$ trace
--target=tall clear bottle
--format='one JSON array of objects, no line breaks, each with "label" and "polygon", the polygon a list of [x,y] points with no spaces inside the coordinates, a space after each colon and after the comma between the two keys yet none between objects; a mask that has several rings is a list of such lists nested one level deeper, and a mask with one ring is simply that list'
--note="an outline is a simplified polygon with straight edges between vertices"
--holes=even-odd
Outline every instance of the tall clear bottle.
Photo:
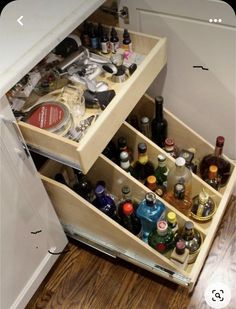
[{"label": "tall clear bottle", "polygon": [[152,131],[152,140],[160,147],[164,147],[165,145],[165,140],[167,137],[167,127],[168,125],[166,120],[163,115],[163,97],[161,96],[157,96],[155,99],[155,117],[152,121],[151,127]]},{"label": "tall clear bottle", "polygon": [[216,165],[218,168],[218,174],[221,178],[221,181],[220,186],[224,186],[227,182],[230,175],[231,164],[223,158],[222,153],[223,155],[223,150],[224,142],[225,140],[223,136],[218,136],[216,140],[215,152],[204,157],[200,163],[200,173],[203,180],[207,179],[208,175],[209,167],[212,165]]},{"label": "tall clear bottle", "polygon": [[187,216],[189,216],[191,210],[192,202],[191,194],[192,192],[192,175],[189,169],[185,165],[185,159],[181,157],[178,157],[175,162],[175,167],[171,169],[167,177],[167,192],[165,196],[165,200],[175,207],[180,211]]},{"label": "tall clear bottle", "polygon": [[146,194],[145,198],[139,205],[136,212],[137,217],[140,219],[142,225],[141,236],[142,240],[146,242],[148,242],[148,237],[151,231],[155,229],[157,222],[157,221],[165,219],[166,209],[164,205],[161,201],[157,200],[155,194],[152,192]]}]

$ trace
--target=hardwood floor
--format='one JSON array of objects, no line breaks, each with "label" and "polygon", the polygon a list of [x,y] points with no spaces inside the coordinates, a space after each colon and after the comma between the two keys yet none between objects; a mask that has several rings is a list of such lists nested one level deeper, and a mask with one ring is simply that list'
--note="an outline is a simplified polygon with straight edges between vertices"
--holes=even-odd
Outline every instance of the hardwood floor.
[{"label": "hardwood floor", "polygon": [[[71,241],[67,247],[70,251],[61,256],[25,309],[36,309],[45,308],[58,309],[62,308],[69,309],[114,309],[118,308],[127,309],[169,309],[202,309],[211,308],[204,302],[204,288],[213,280],[223,281],[233,290],[236,274],[236,243],[235,239],[236,205],[236,198],[232,197],[227,209],[208,257],[193,293],[189,295],[187,290],[177,285],[139,268],[122,260],[110,258],[79,243]],[[227,309],[233,309],[236,301],[235,292]]]}]

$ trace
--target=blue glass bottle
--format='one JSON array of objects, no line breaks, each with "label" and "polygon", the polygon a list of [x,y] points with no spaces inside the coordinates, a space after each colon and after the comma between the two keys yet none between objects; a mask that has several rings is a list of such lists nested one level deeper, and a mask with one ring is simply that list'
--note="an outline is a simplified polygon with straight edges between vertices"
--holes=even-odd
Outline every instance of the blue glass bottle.
[{"label": "blue glass bottle", "polygon": [[94,199],[93,204],[96,207],[104,213],[116,221],[118,221],[118,219],[116,215],[116,206],[114,201],[105,191],[105,187],[99,184],[96,188],[95,191],[96,198]]},{"label": "blue glass bottle", "polygon": [[140,219],[142,226],[141,237],[143,241],[148,242],[148,237],[150,232],[154,230],[156,227],[157,221],[165,219],[166,209],[164,205],[161,201],[157,200],[155,194],[152,192],[146,194],[145,198],[139,205],[136,212],[137,217]]}]

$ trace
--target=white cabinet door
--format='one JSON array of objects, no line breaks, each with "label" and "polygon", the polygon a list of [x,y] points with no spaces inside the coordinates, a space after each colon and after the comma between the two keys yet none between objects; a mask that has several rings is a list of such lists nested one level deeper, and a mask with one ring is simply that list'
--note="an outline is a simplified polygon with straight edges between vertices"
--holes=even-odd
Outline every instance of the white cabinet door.
[{"label": "white cabinet door", "polygon": [[18,137],[14,128],[14,118],[6,98],[0,99],[0,186],[1,236],[1,275],[0,308],[23,308],[32,296],[59,255],[54,255],[63,250],[67,242],[65,235],[55,213],[52,205],[44,188],[35,168],[31,157],[28,157]]},{"label": "white cabinet door", "polygon": [[236,21],[233,9],[223,1],[193,0],[121,0],[119,4],[121,9],[125,5],[129,8],[129,16],[130,24],[126,26],[120,18],[120,25],[138,31],[154,35],[167,37],[167,65],[152,85],[149,92],[152,96],[162,94],[167,108],[211,143],[215,144],[216,135],[223,135],[226,139],[224,153],[233,159],[236,158],[236,35],[235,27]]}]

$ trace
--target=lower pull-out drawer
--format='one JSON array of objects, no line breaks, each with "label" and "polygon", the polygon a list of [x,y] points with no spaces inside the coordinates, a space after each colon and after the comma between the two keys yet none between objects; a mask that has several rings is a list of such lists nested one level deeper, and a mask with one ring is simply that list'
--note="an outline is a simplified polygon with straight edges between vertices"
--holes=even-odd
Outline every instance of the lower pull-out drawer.
[{"label": "lower pull-out drawer", "polygon": [[[48,157],[80,169],[86,174],[108,142],[112,137],[147,89],[166,63],[166,38],[159,38],[143,34],[130,31],[133,49],[137,56],[140,60],[134,73],[125,81],[121,83],[117,83],[113,82],[110,74],[105,74],[105,82],[109,83],[110,89],[114,89],[116,94],[104,111],[99,116],[95,122],[91,125],[83,138],[78,142],[69,139],[59,135],[47,131],[31,125],[25,122],[19,122],[19,126],[27,144],[29,145],[31,149]],[[117,27],[117,33],[122,43],[123,30]],[[88,116],[91,116],[91,112],[88,112]]]}]

